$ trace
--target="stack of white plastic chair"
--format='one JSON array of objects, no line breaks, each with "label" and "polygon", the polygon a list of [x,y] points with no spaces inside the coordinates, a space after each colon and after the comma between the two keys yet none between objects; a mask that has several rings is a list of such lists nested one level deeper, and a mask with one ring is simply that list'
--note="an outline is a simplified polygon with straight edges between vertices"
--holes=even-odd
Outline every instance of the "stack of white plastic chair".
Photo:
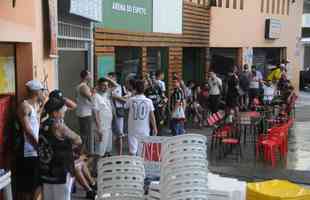
[{"label": "stack of white plastic chair", "polygon": [[161,200],[192,200],[196,199],[203,200],[208,200],[208,173],[207,150],[207,139],[205,136],[193,134],[186,134],[184,135],[170,138],[165,141],[163,147],[162,154],[160,185]]},{"label": "stack of white plastic chair", "polygon": [[208,200],[246,200],[246,182],[243,182],[236,179],[223,177],[209,173],[208,178]]},{"label": "stack of white plastic chair", "polygon": [[140,200],[144,199],[144,181],[145,175],[143,161],[141,157],[129,156],[116,156],[114,157],[104,158],[98,161],[98,191],[97,200]]},{"label": "stack of white plastic chair", "polygon": [[160,196],[161,198],[160,194],[161,196],[160,191],[160,183],[156,181],[153,182],[152,181],[149,187],[148,194],[146,199],[149,200],[159,200],[161,199]]}]

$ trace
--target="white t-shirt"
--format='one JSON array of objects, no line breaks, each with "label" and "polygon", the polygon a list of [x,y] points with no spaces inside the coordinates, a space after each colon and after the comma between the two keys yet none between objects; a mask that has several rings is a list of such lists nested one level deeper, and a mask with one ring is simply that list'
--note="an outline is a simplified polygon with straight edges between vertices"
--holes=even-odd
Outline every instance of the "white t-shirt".
[{"label": "white t-shirt", "polygon": [[208,82],[210,89],[209,94],[212,95],[220,95],[221,91],[222,84],[222,80],[220,78],[216,77],[214,79],[210,78],[209,78]]},{"label": "white t-shirt", "polygon": [[157,83],[160,88],[162,91],[162,92],[166,92],[166,87],[165,82],[161,80],[157,80]]},{"label": "white t-shirt", "polygon": [[272,86],[268,86],[264,85],[263,87],[264,91],[264,100],[268,101],[266,100],[271,101],[273,99],[275,92],[275,88]]},{"label": "white t-shirt", "polygon": [[126,103],[124,108],[129,109],[128,126],[128,133],[129,135],[142,136],[149,136],[150,134],[150,113],[154,111],[154,107],[152,101],[144,96],[145,95],[137,95],[133,97],[131,97]]},{"label": "white t-shirt", "polygon": [[263,78],[261,73],[262,72],[256,71],[256,76],[251,76],[250,86],[249,87],[253,89],[259,89],[259,85],[261,80],[263,80]]},{"label": "white t-shirt", "polygon": [[[123,96],[122,91],[122,86],[118,84],[114,90],[112,91],[112,95],[119,97],[122,97]],[[119,101],[115,100],[115,107],[117,108],[121,108],[123,107],[123,103]]]}]

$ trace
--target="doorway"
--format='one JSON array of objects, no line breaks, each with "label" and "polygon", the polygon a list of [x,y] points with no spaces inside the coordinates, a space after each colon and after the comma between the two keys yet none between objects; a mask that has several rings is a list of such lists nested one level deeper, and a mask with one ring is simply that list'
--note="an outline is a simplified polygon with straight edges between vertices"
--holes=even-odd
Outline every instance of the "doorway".
[{"label": "doorway", "polygon": [[123,84],[123,82],[127,76],[127,75],[131,74],[135,74],[138,75],[141,73],[142,65],[142,59],[141,61],[142,55],[142,48],[136,47],[117,47],[115,50],[115,70],[118,75],[119,82]]},{"label": "doorway", "polygon": [[[76,96],[76,92],[75,87],[79,84],[80,80],[80,72],[85,69],[86,69],[87,65],[87,51],[59,51],[58,67],[59,89],[63,92],[66,97],[75,100]],[[66,118],[65,120],[69,127],[76,131],[80,130],[79,129],[77,117],[76,118],[75,112],[71,111],[66,114]]]},{"label": "doorway", "polygon": [[192,81],[199,82],[203,82],[205,79],[205,71],[206,51],[202,48],[183,48],[183,79],[185,82]]}]

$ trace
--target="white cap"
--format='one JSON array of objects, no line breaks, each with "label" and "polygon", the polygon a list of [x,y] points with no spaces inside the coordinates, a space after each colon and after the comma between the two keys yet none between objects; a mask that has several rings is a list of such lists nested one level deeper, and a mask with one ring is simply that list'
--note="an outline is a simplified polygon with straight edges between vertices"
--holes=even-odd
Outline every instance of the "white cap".
[{"label": "white cap", "polygon": [[41,82],[37,80],[30,80],[32,81],[28,81],[26,84],[26,88],[27,86],[30,90],[34,91],[43,90],[44,88]]},{"label": "white cap", "polygon": [[268,68],[269,69],[271,70],[276,68],[276,66],[274,65],[269,65]]}]

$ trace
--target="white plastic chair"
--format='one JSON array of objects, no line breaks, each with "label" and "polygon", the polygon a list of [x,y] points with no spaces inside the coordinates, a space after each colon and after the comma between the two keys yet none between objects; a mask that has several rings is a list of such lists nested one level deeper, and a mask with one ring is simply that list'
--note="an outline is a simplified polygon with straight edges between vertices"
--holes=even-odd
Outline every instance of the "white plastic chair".
[{"label": "white plastic chair", "polygon": [[104,158],[98,161],[98,167],[98,200],[120,200],[143,199],[144,197],[144,181],[145,175],[143,161],[140,157],[132,156],[116,156],[114,157]]},{"label": "white plastic chair", "polygon": [[209,173],[208,178],[208,194],[209,200],[245,200],[246,198],[246,182],[239,181],[236,179],[221,177],[220,176]]},{"label": "white plastic chair", "polygon": [[207,150],[207,139],[205,136],[193,134],[188,134],[180,136],[167,139],[164,143],[162,150],[161,175],[160,190],[162,199],[171,200],[207,200],[208,182],[208,173]]},{"label": "white plastic chair", "polygon": [[3,190],[4,198],[4,200],[10,200],[14,199],[12,197],[11,180],[11,173],[9,172],[6,173],[0,176],[0,191]]},{"label": "white plastic chair", "polygon": [[150,186],[149,187],[147,198],[147,200],[159,200],[161,199],[160,188],[160,183],[158,182],[151,182]]}]

